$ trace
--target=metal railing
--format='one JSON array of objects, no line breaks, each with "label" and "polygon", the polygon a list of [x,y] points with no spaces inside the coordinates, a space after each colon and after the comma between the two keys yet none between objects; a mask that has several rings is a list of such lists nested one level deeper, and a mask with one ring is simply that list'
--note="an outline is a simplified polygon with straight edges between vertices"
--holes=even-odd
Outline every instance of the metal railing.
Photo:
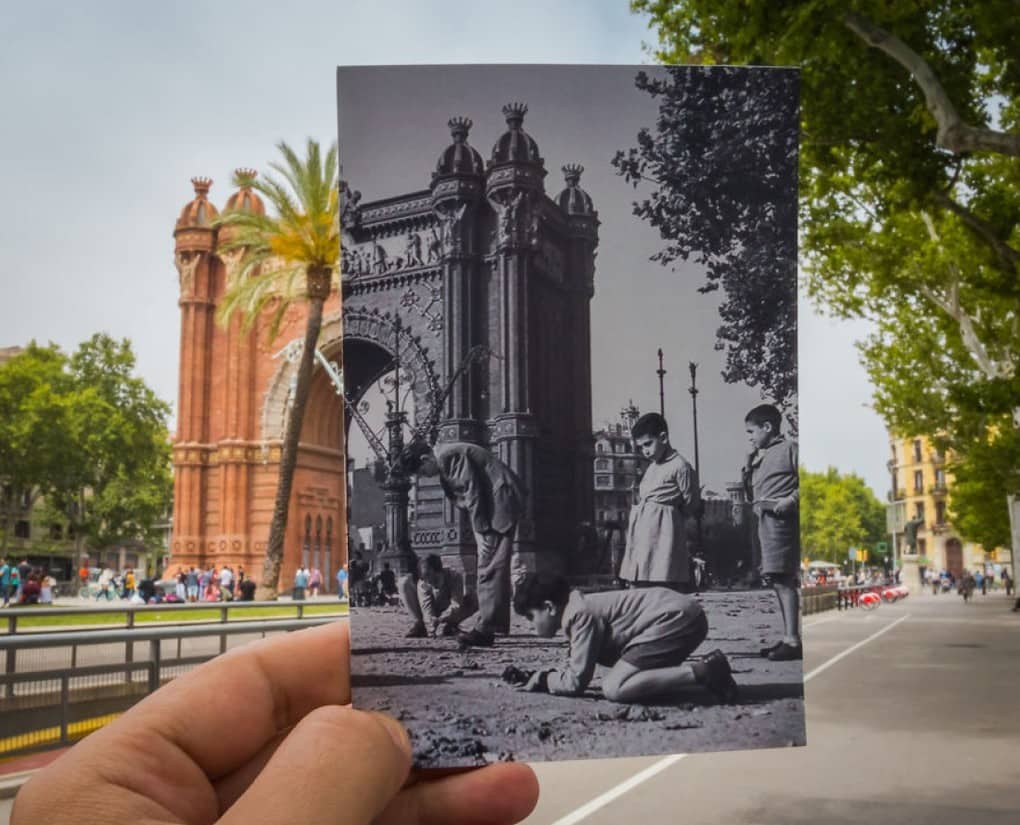
[{"label": "metal railing", "polygon": [[838,606],[839,586],[822,585],[824,586],[805,587],[801,589],[801,611],[803,615],[808,615],[834,609]]},{"label": "metal railing", "polygon": [[[348,603],[335,600],[331,601],[280,601],[168,603],[149,605],[135,605],[127,603],[104,607],[79,607],[75,606],[57,607],[23,607],[4,610],[0,617],[6,620],[6,633],[11,634],[19,633],[18,624],[20,618],[54,617],[109,616],[122,614],[126,616],[123,628],[133,628],[136,623],[136,616],[151,613],[218,611],[219,619],[204,620],[210,622],[228,622],[231,611],[241,613],[253,609],[294,610],[298,619],[304,618],[306,610],[311,608],[316,615],[344,614]],[[99,622],[106,627],[110,622]]]},{"label": "metal railing", "polygon": [[70,743],[101,727],[164,683],[227,650],[269,634],[314,627],[336,620],[334,615],[308,618],[180,625],[156,625],[141,628],[34,633],[0,636],[0,650],[10,662],[36,655],[30,667],[0,673],[0,757],[32,752]]}]

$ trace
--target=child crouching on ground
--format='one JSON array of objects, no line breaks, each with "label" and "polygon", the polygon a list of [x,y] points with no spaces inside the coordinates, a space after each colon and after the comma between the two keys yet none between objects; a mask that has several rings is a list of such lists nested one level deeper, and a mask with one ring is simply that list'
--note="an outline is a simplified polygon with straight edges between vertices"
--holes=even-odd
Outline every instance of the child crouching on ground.
[{"label": "child crouching on ground", "polygon": [[592,679],[596,664],[611,668],[601,683],[604,696],[611,701],[630,703],[673,697],[687,686],[702,685],[720,701],[734,701],[737,691],[726,656],[716,649],[693,664],[685,661],[708,635],[708,621],[696,598],[661,587],[583,594],[578,590],[571,590],[563,577],[540,577],[529,573],[519,584],[514,596],[514,610],[531,621],[538,636],[550,639],[562,627],[569,643],[568,660],[563,668],[532,673],[509,667],[503,678],[530,691],[576,696],[584,691]]}]

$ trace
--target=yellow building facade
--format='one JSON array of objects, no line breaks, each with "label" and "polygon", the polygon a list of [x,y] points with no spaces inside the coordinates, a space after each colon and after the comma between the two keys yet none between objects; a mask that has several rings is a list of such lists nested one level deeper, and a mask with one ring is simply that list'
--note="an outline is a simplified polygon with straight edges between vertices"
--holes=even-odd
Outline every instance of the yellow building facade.
[{"label": "yellow building facade", "polygon": [[[920,585],[920,568],[925,565],[938,571],[947,570],[958,578],[965,568],[973,573],[989,564],[1004,562],[1013,576],[1012,566],[1008,558],[1000,559],[997,552],[987,552],[979,545],[965,540],[954,528],[949,519],[949,505],[951,498],[952,478],[946,467],[946,457],[925,437],[890,437],[891,457],[887,463],[890,473],[891,487],[887,512],[890,541],[895,541],[895,549],[908,584]],[[906,540],[905,529],[908,522],[916,519],[922,522],[918,527],[916,549],[912,551]]]}]

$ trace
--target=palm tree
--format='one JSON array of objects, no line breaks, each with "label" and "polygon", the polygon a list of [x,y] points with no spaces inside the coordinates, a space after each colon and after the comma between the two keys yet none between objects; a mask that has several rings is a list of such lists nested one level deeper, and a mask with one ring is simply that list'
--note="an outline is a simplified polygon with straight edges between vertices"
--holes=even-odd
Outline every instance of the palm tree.
[{"label": "palm tree", "polygon": [[301,160],[284,141],[277,146],[284,160],[268,164],[282,179],[268,175],[258,181],[250,171],[240,170],[234,177],[235,186],[250,187],[262,195],[275,215],[240,209],[227,211],[214,222],[221,229],[219,250],[227,255],[232,252],[241,257],[231,273],[217,317],[221,325],[228,325],[232,317],[240,314],[243,330],[249,330],[258,318],[271,311],[269,338],[275,338],[288,308],[298,301],[307,304],[307,319],[295,390],[288,418],[282,451],[279,478],[259,598],[275,598],[279,582],[290,498],[301,430],[309,391],[325,301],[329,297],[339,262],[339,234],[337,148],[333,143],[323,159],[318,141],[307,140],[307,156]]}]

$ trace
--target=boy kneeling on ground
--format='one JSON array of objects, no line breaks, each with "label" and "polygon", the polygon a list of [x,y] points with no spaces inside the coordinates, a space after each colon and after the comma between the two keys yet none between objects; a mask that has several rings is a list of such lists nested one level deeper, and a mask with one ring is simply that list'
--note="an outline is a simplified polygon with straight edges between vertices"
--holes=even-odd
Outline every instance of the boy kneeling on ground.
[{"label": "boy kneeling on ground", "polygon": [[732,702],[738,691],[726,656],[717,649],[691,664],[686,661],[708,635],[708,621],[701,606],[695,598],[664,587],[655,587],[585,594],[569,588],[565,578],[527,575],[519,584],[514,596],[514,611],[530,620],[538,637],[550,638],[562,627],[569,643],[568,661],[563,669],[531,672],[508,668],[503,678],[530,691],[576,696],[584,691],[592,679],[596,664],[611,668],[601,683],[604,696],[611,701],[629,703],[676,697],[681,690],[692,685],[704,686],[718,701]]}]

